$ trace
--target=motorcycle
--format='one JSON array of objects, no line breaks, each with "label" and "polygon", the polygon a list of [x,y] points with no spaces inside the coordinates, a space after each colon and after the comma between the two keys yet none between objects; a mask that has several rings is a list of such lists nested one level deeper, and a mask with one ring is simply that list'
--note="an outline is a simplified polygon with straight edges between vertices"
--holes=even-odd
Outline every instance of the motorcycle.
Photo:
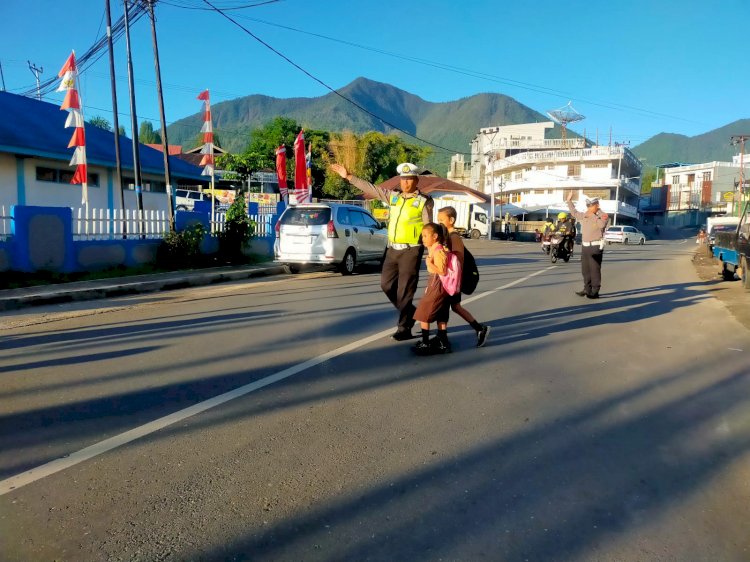
[{"label": "motorcycle", "polygon": [[549,254],[552,263],[556,263],[560,259],[567,263],[570,259],[572,255],[572,251],[570,248],[569,237],[559,232],[556,232],[551,235],[550,242],[550,250]]},{"label": "motorcycle", "polygon": [[551,240],[550,242],[551,237],[552,236],[548,233],[542,235],[542,239],[541,246],[542,252],[548,255],[550,254]]}]

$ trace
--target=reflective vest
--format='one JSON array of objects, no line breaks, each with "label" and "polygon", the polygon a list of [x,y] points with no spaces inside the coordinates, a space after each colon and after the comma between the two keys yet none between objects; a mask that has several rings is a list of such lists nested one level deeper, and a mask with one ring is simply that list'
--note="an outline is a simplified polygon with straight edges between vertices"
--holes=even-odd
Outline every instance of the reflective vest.
[{"label": "reflective vest", "polygon": [[421,232],[424,225],[423,218],[423,210],[427,201],[426,197],[420,194],[410,198],[404,198],[400,192],[393,192],[390,197],[390,208],[388,234],[389,241],[392,243],[407,244],[418,244],[421,239]]}]

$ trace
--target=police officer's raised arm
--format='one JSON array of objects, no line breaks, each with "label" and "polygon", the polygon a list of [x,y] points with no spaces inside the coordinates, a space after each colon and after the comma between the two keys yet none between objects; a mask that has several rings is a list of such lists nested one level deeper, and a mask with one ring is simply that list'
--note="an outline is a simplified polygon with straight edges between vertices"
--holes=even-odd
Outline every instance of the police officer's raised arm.
[{"label": "police officer's raised arm", "polygon": [[330,165],[330,168],[341,177],[355,187],[365,194],[382,201],[388,203],[389,200],[388,193],[384,190],[363,179],[353,175],[343,165],[336,163]]}]

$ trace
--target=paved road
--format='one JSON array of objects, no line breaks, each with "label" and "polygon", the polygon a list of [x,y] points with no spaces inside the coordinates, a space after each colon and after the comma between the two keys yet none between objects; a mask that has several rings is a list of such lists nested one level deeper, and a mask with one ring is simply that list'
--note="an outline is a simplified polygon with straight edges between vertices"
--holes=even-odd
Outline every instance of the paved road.
[{"label": "paved road", "polygon": [[321,273],[5,313],[0,334],[0,528],[6,560],[750,560],[750,407],[749,334],[705,288],[690,264],[691,245],[679,242],[607,249],[602,299],[592,302],[572,294],[580,287],[579,262],[551,266],[534,245],[484,241],[471,244],[480,264],[483,281],[467,306],[494,328],[487,348],[473,349],[473,333],[459,321],[450,329],[455,353],[440,358],[416,358],[408,345],[388,340],[396,315],[383,301],[374,270],[350,277]]}]

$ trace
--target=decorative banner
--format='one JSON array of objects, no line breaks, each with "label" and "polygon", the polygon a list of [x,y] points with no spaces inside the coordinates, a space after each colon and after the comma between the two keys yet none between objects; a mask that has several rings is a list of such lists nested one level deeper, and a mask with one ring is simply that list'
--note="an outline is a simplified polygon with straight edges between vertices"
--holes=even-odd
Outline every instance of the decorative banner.
[{"label": "decorative banner", "polygon": [[304,131],[301,130],[296,139],[294,144],[295,164],[295,196],[298,203],[305,203],[310,201],[310,190],[308,185],[307,168],[307,160],[305,152],[305,146]]},{"label": "decorative banner", "polygon": [[287,201],[288,194],[286,160],[286,150],[285,145],[282,144],[276,151],[276,173],[281,197],[283,201]]},{"label": "decorative banner", "polygon": [[70,183],[82,185],[82,204],[88,205],[87,175],[87,165],[84,120],[82,110],[82,106],[77,87],[77,66],[74,52],[72,52],[57,75],[62,79],[57,92],[67,92],[60,109],[67,110],[69,114],[65,123],[65,128],[75,128],[67,148],[75,148],[69,165],[77,167]]},{"label": "decorative banner", "polygon": [[201,130],[203,134],[203,146],[200,153],[203,155],[199,165],[204,167],[203,171],[201,175],[211,176],[213,179],[215,166],[212,122],[211,118],[210,97],[209,90],[205,90],[198,95],[197,99],[204,101],[204,109],[203,124]]},{"label": "decorative banner", "polygon": [[311,170],[312,156],[311,152],[312,148],[312,143],[308,143],[308,149],[306,155],[306,168],[307,186],[310,196],[312,191],[312,179]]}]

